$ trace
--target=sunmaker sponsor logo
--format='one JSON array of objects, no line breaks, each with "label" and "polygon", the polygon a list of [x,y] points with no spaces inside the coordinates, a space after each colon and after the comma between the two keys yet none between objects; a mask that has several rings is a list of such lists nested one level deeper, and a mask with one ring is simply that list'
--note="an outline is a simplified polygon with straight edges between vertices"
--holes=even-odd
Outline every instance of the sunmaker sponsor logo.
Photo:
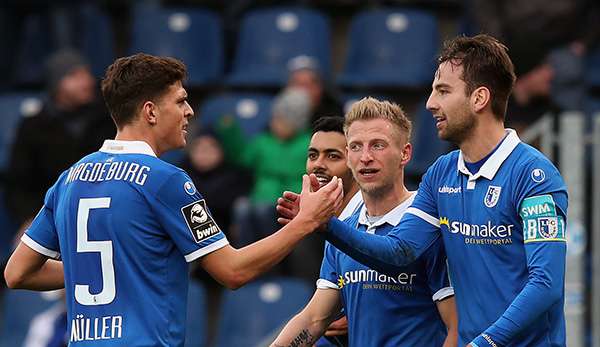
[{"label": "sunmaker sponsor logo", "polygon": [[490,244],[495,245],[512,244],[512,237],[515,226],[511,224],[509,225],[497,225],[493,224],[489,221],[484,224],[471,224],[460,221],[452,221],[445,217],[440,217],[440,226],[443,230],[445,229],[452,234],[459,234],[463,236],[466,244]]}]

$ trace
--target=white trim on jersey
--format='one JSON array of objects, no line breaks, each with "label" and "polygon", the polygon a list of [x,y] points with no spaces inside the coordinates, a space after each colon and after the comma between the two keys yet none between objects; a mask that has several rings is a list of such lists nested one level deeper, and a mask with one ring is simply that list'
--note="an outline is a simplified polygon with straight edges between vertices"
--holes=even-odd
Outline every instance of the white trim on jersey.
[{"label": "white trim on jersey", "polygon": [[412,191],[407,199],[385,214],[381,218],[371,225],[368,220],[367,215],[366,207],[363,203],[359,215],[358,224],[367,226],[368,229],[376,228],[386,223],[396,227],[400,223],[401,219],[409,206],[412,204],[416,195],[416,192]]},{"label": "white trim on jersey", "polygon": [[185,255],[185,259],[188,263],[193,261],[207,254],[217,250],[224,247],[230,243],[228,241],[225,237],[207,246]]},{"label": "white trim on jersey", "polygon": [[440,227],[439,219],[432,216],[414,207],[409,207],[406,211],[405,213],[409,213],[414,215],[433,225],[437,227]]},{"label": "white trim on jersey", "polygon": [[337,285],[325,279],[318,279],[316,283],[317,290],[318,289],[333,289],[340,290],[340,287]]},{"label": "white trim on jersey", "polygon": [[339,216],[338,219],[342,221],[346,219],[352,215],[359,207],[362,204],[363,200],[362,194],[360,190],[355,193],[355,194],[351,199],[346,206],[342,211]]},{"label": "white trim on jersey", "polygon": [[143,141],[134,141],[112,140],[105,140],[102,146],[99,151],[101,152],[115,154],[143,154],[152,156],[157,157],[153,150],[149,144]]},{"label": "white trim on jersey", "polygon": [[56,251],[47,248],[41,245],[26,234],[23,234],[22,238],[21,236],[21,241],[29,247],[35,251],[43,255],[53,259],[60,259],[60,253]]},{"label": "white trim on jersey", "polygon": [[440,301],[451,296],[454,296],[454,288],[449,286],[450,287],[445,287],[440,289],[432,296],[432,300],[435,301]]},{"label": "white trim on jersey", "polygon": [[493,179],[502,164],[509,156],[521,141],[518,136],[515,130],[511,129],[505,129],[507,135],[502,141],[498,148],[485,162],[481,167],[478,172],[474,174],[469,172],[464,161],[462,151],[459,151],[459,154],[457,164],[457,169],[459,173],[462,173],[468,176],[468,180],[467,189],[475,189],[475,181],[480,177],[484,177],[490,180]]}]

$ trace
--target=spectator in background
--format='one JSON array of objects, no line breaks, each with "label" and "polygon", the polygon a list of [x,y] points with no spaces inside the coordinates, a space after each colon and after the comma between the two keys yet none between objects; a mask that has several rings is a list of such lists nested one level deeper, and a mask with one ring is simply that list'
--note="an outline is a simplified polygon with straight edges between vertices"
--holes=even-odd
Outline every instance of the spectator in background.
[{"label": "spectator in background", "polygon": [[[522,64],[519,76],[515,83],[514,89],[508,103],[507,119],[506,123],[509,127],[514,129],[520,134],[526,130],[528,126],[534,123],[544,115],[549,112],[559,113],[560,109],[553,101],[551,97],[551,92],[555,71],[552,65],[545,61],[534,66],[527,66]],[[524,65],[527,69],[523,70]]]},{"label": "spectator in background", "polygon": [[97,91],[97,82],[90,71],[89,65],[78,52],[71,50],[62,50],[52,55],[46,63],[46,78],[48,99],[39,114],[23,120],[17,132],[10,156],[7,174],[9,182],[7,186],[7,204],[13,216],[19,224],[24,225],[34,216],[42,205],[45,191],[52,185],[60,173],[85,154],[95,151],[102,145],[103,139],[113,137],[115,132],[114,126]]},{"label": "spectator in background", "polygon": [[287,88],[276,97],[273,103],[270,131],[259,135],[249,141],[245,140],[238,124],[232,121],[232,117],[226,117],[217,125],[217,131],[225,150],[227,160],[252,171],[255,181],[250,196],[249,202],[237,204],[235,213],[236,225],[238,231],[237,246],[243,246],[253,242],[277,230],[275,203],[284,190],[299,191],[301,187],[301,178],[305,171],[306,150],[310,140],[310,133],[307,129],[311,109],[309,96],[303,89],[295,88]]},{"label": "spectator in background", "polygon": [[341,105],[332,94],[326,89],[317,59],[307,56],[297,56],[289,61],[288,66],[289,72],[288,87],[295,87],[303,89],[307,92],[310,98],[311,111],[310,122],[313,123],[319,118],[323,116],[336,116],[343,117],[343,110]]},{"label": "spectator in background", "polygon": [[207,130],[200,130],[194,136],[187,148],[187,155],[181,166],[188,174],[204,198],[211,203],[211,213],[217,224],[230,239],[229,230],[231,222],[234,202],[239,198],[248,194],[252,183],[251,175],[245,169],[235,168],[225,162],[224,154],[222,146],[215,134]]},{"label": "spectator in background", "polygon": [[544,64],[550,64],[553,70],[551,96],[555,104],[564,109],[582,109],[585,92],[583,80],[583,69],[585,52],[599,42],[600,34],[596,24],[600,21],[600,3],[596,0],[535,0],[525,1],[515,0],[499,1],[471,0],[470,9],[476,25],[483,31],[506,42],[511,57],[515,64],[515,71],[518,77],[523,76],[529,71],[534,71],[538,68],[545,69]]}]

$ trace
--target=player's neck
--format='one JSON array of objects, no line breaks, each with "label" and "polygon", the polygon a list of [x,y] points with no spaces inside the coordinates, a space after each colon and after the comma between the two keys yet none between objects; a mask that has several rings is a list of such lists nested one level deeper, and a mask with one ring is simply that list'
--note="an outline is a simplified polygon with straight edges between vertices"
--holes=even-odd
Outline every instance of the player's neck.
[{"label": "player's neck", "polygon": [[389,190],[383,195],[374,195],[362,192],[365,205],[369,216],[383,216],[409,198],[411,194],[402,182],[401,184]]},{"label": "player's neck", "polygon": [[492,152],[495,147],[501,142],[505,135],[505,130],[502,122],[484,123],[480,123],[478,126],[474,128],[469,137],[459,144],[460,149],[466,162],[476,162],[482,159]]},{"label": "player's neck", "polygon": [[160,156],[162,154],[159,150],[158,146],[156,144],[153,140],[151,136],[141,129],[126,126],[118,130],[114,140],[127,141],[142,141],[147,143],[152,149],[156,156]]}]

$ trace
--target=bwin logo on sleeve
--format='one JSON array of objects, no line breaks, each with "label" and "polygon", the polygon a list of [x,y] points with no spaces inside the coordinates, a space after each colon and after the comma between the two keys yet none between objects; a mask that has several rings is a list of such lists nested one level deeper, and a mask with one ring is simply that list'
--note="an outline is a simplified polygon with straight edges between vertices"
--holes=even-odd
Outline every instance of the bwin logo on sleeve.
[{"label": "bwin logo on sleeve", "polygon": [[208,212],[206,206],[206,201],[203,199],[180,208],[181,210],[187,225],[196,243],[200,243],[201,241],[219,233],[220,230],[213,219]]}]

